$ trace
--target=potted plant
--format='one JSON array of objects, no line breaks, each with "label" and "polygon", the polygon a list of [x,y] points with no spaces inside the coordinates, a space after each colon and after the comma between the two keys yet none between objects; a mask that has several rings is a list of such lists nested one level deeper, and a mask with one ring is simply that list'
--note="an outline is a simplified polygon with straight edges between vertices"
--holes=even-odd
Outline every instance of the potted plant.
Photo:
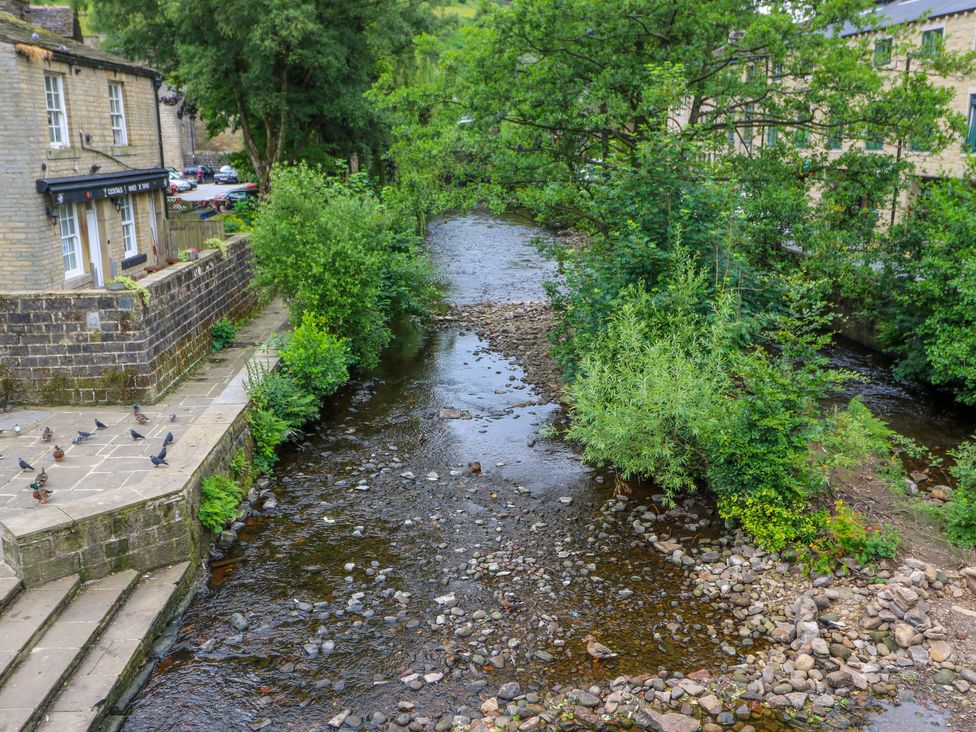
[{"label": "potted plant", "polygon": [[179,260],[184,262],[197,260],[199,257],[199,250],[195,248],[187,248],[189,249],[184,249],[179,252]]}]

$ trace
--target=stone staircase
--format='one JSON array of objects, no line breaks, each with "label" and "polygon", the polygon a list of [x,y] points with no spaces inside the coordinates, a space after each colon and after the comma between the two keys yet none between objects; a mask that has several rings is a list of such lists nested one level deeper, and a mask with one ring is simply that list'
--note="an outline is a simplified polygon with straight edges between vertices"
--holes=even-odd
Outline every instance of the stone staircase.
[{"label": "stone staircase", "polygon": [[39,730],[46,732],[81,732],[96,729],[134,674],[179,595],[190,568],[188,561],[144,574],[129,569],[82,585],[75,574],[24,591],[16,578],[0,574],[0,732]]}]

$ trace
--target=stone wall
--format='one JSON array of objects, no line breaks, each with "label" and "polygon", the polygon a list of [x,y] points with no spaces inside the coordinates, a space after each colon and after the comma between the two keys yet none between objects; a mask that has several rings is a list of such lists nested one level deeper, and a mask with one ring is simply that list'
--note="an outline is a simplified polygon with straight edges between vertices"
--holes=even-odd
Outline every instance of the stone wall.
[{"label": "stone wall", "polygon": [[53,292],[0,292],[0,402],[14,397],[17,401],[78,404],[143,402],[152,403],[211,350],[210,326],[223,317],[239,320],[255,308],[255,294],[249,284],[253,274],[253,258],[245,236],[229,238],[226,258],[217,249],[202,252],[198,261],[175,264],[140,281],[149,294],[148,306],[139,291],[80,290]]}]

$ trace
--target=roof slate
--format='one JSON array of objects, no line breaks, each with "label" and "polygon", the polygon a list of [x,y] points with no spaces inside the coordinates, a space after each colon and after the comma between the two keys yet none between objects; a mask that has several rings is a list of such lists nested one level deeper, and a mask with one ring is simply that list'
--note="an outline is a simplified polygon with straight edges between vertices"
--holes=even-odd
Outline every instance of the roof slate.
[{"label": "roof slate", "polygon": [[911,22],[924,18],[934,19],[944,16],[972,10],[976,10],[976,0],[899,0],[879,6],[873,11],[878,15],[878,20],[871,28],[859,29],[849,23],[841,32],[840,36],[849,36],[875,29]]},{"label": "roof slate", "polygon": [[160,76],[158,72],[148,67],[140,65],[129,60],[86,45],[23,21],[7,13],[0,12],[0,43],[22,44],[35,46],[51,51],[57,59],[85,66],[122,70],[128,73],[156,78]]}]

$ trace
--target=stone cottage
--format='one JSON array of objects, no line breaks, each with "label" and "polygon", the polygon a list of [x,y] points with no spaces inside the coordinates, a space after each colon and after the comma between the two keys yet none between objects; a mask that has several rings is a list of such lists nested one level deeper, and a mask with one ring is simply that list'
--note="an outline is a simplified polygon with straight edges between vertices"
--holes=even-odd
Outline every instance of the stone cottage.
[{"label": "stone cottage", "polygon": [[157,95],[160,79],[155,71],[80,43],[74,38],[76,27],[63,23],[60,34],[31,23],[40,19],[25,0],[0,0],[0,131],[0,289],[46,291],[100,288],[115,275],[143,273],[144,266],[157,264],[168,174],[163,165]]}]

